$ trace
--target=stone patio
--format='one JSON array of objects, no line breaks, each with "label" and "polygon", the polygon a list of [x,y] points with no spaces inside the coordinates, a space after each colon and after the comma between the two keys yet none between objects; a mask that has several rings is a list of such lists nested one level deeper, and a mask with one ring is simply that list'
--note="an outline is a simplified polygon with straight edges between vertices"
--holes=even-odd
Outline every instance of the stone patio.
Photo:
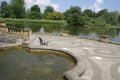
[{"label": "stone patio", "polygon": [[[59,36],[48,34],[38,34],[40,33],[31,35],[30,40],[29,40],[24,43],[29,44],[26,46],[32,49],[48,49],[62,51],[71,55],[76,59],[77,63],[75,67],[69,71],[68,71],[64,73],[67,78],[67,79],[72,80],[120,80],[120,46],[106,43],[103,43],[91,40],[84,39],[76,37],[65,37]],[[41,46],[38,37],[40,37],[48,41],[48,46],[42,45]]]}]

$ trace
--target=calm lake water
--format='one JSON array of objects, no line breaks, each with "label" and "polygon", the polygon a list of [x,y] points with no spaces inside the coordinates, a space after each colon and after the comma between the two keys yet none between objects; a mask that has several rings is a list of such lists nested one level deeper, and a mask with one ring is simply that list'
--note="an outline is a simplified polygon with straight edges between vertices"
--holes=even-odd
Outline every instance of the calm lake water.
[{"label": "calm lake water", "polygon": [[74,35],[87,37],[94,38],[100,38],[100,35],[109,35],[110,36],[109,40],[111,41],[120,42],[120,28],[108,28],[100,26],[96,27],[86,27],[88,28],[84,27],[78,27],[74,26],[70,27],[71,26],[56,25],[48,24],[50,25],[46,24],[48,25],[44,24],[23,24],[25,25],[19,24],[15,24],[17,25],[9,25],[12,26],[21,27],[26,28],[30,28],[34,31],[32,32],[38,32],[45,33],[43,32],[54,33],[60,33],[64,30],[70,31],[69,32],[69,34]]},{"label": "calm lake water", "polygon": [[17,48],[7,48],[3,50],[0,51],[0,80],[64,80],[63,78],[63,74],[64,72],[69,70],[75,66],[73,58],[69,57],[71,56],[60,54],[61,53],[49,52],[37,52],[31,53],[27,51],[21,47]]}]

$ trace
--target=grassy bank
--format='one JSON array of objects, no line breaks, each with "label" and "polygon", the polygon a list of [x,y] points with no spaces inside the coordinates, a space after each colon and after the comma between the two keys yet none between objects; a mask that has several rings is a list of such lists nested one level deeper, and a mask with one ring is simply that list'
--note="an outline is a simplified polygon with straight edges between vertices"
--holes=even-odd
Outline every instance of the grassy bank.
[{"label": "grassy bank", "polygon": [[5,18],[0,18],[2,20],[4,20],[8,23],[29,23],[33,24],[31,23],[38,24],[53,24],[64,25],[68,25],[66,21],[67,20],[47,20],[43,19],[39,20],[35,19],[19,19]]}]

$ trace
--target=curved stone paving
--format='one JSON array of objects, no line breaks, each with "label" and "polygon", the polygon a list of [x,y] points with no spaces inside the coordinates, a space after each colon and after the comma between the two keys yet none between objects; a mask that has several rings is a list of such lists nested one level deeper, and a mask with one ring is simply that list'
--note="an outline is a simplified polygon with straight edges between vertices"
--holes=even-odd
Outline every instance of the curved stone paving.
[{"label": "curved stone paving", "polygon": [[[81,43],[79,41],[76,41],[76,42],[72,40],[62,40],[62,43],[61,40],[55,40],[50,42],[52,45],[51,45],[52,47],[59,47],[59,48],[63,48],[63,46],[68,48],[72,48],[73,47],[74,48],[74,47],[79,47]],[[63,44],[64,43],[64,44]],[[63,45],[63,46],[62,45]]]},{"label": "curved stone paving", "polygon": [[[120,46],[104,43],[99,42],[90,40],[83,39],[75,37],[66,37],[51,35],[50,34],[46,35],[41,34],[37,34],[37,36],[32,35],[32,36],[29,41],[26,41],[26,43],[29,42],[28,46],[29,48],[46,49],[50,49],[63,51],[68,52],[68,53],[76,58],[78,63],[75,68],[65,73],[68,79],[71,80],[120,80]],[[49,42],[48,46],[42,46],[38,43],[40,43],[38,37],[42,37],[44,39]]]},{"label": "curved stone paving", "polygon": [[91,49],[84,49],[84,52],[89,55],[94,56],[98,56],[104,58],[118,59],[120,59],[120,52],[119,54],[120,50],[120,49],[115,49],[101,48],[93,48]]},{"label": "curved stone paving", "polygon": [[116,80],[120,80],[120,62],[118,63],[114,63],[111,67],[111,72],[112,78]]}]

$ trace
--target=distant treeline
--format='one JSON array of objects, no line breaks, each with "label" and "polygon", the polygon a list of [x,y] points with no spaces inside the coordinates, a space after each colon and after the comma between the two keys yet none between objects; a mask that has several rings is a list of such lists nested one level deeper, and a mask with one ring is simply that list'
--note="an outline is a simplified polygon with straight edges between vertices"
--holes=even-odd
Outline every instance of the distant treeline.
[{"label": "distant treeline", "polygon": [[5,18],[26,19],[34,19],[41,20],[39,19],[55,20],[66,20],[69,25],[85,25],[98,26],[111,25],[119,25],[120,23],[120,13],[118,11],[114,11],[110,12],[106,9],[101,10],[98,12],[93,11],[89,9],[85,9],[83,12],[79,6],[72,6],[67,10],[63,13],[55,11],[53,7],[51,6],[47,6],[44,11],[44,13],[41,13],[41,10],[39,6],[37,5],[33,5],[30,9],[26,9],[25,7],[25,3],[24,0],[11,0],[11,2],[9,3],[5,2],[7,1],[2,1],[0,5],[0,17]]}]

